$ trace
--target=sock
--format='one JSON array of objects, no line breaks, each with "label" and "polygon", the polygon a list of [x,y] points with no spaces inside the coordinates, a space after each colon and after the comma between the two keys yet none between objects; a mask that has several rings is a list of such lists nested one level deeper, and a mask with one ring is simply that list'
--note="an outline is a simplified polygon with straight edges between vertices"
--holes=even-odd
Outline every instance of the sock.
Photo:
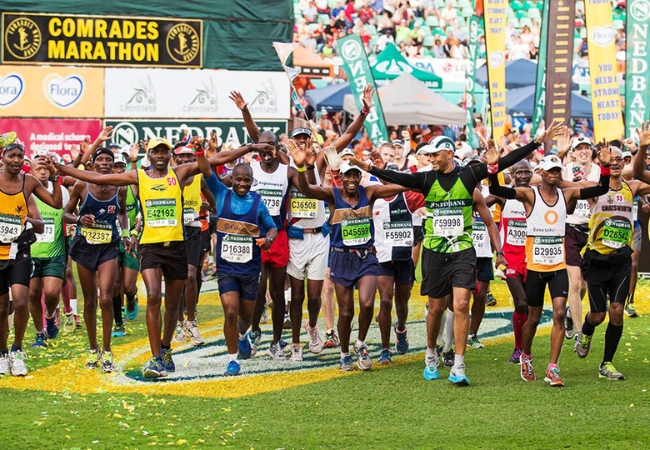
[{"label": "sock", "polygon": [[589,323],[588,319],[588,315],[587,313],[584,320],[582,329],[582,333],[588,336],[592,336],[593,335],[595,331],[595,327]]},{"label": "sock", "polygon": [[360,347],[364,345],[365,345],[365,341],[362,341],[357,338],[355,342],[355,347],[359,348]]},{"label": "sock", "polygon": [[341,358],[348,357],[350,356],[350,354],[348,351],[347,353],[341,352]]},{"label": "sock", "polygon": [[291,300],[291,288],[290,288],[286,290],[285,289],[284,294],[285,304],[289,304]]},{"label": "sock", "polygon": [[123,325],[122,315],[121,310],[121,297],[119,294],[118,296],[114,296],[112,299],[114,318],[115,324],[120,326]]},{"label": "sock", "polygon": [[244,340],[246,338],[246,334],[243,334],[239,333],[239,340]]},{"label": "sock", "polygon": [[614,356],[618,346],[620,339],[622,335],[623,325],[618,326],[614,325],[610,322],[607,327],[605,335],[605,345],[603,362],[611,362]]},{"label": "sock", "polygon": [[69,283],[67,283],[61,287],[61,297],[63,301],[64,307],[64,313],[69,313],[72,311],[70,303],[70,287]]},{"label": "sock", "polygon": [[446,323],[445,328],[445,343],[443,351],[445,352],[449,351],[452,347],[454,343],[454,313],[451,311],[447,311]]},{"label": "sock", "polygon": [[547,367],[547,371],[553,369],[558,369],[558,368],[557,364],[551,363],[549,363]]},{"label": "sock", "polygon": [[441,320],[441,326],[437,337],[437,341],[436,342],[437,346],[442,346],[445,342],[444,338],[442,338],[446,335],[444,334],[446,327],[446,319],[448,310],[444,310]]},{"label": "sock", "polygon": [[436,350],[427,347],[426,354],[427,357],[435,357],[436,355]]},{"label": "sock", "polygon": [[523,348],[523,327],[527,319],[527,314],[520,314],[515,311],[513,314],[513,326],[515,342],[515,348]]},{"label": "sock", "polygon": [[458,366],[464,364],[464,355],[455,354],[454,366]]},{"label": "sock", "polygon": [[522,349],[522,359],[528,359],[532,360],[532,353],[530,354],[525,354],[525,351],[524,353]]},{"label": "sock", "polygon": [[15,352],[23,350],[22,349],[22,347],[18,346],[15,345],[17,344],[12,344],[11,348],[11,352]]},{"label": "sock", "polygon": [[132,295],[125,294],[126,297],[128,301],[132,302],[134,301],[137,294],[137,292],[136,290],[136,294]]},{"label": "sock", "polygon": [[73,314],[73,315],[77,316],[78,315],[77,304],[77,298],[73,299],[71,297],[70,302],[70,306],[72,310]]},{"label": "sock", "polygon": [[235,354],[230,354],[228,355],[229,359],[229,361],[237,361],[238,357],[238,353],[233,353]]},{"label": "sock", "polygon": [[171,344],[167,345],[165,345],[165,344],[161,342],[161,349],[167,350],[171,349]]}]

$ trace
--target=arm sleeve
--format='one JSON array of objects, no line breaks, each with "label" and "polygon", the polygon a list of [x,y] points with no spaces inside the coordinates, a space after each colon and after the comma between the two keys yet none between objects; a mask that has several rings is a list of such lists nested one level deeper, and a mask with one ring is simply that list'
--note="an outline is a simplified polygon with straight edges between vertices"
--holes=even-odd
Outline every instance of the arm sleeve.
[{"label": "arm sleeve", "polygon": [[[499,160],[498,166],[500,171],[512,166],[523,159],[534,151],[539,148],[540,145],[535,140],[509,153]],[[477,179],[480,180],[484,179],[488,177],[487,167],[487,163],[483,163],[471,166]]]},{"label": "arm sleeve", "polygon": [[425,176],[428,172],[419,172],[411,174],[398,172],[390,170],[379,169],[373,166],[370,171],[371,174],[376,176],[381,179],[412,189],[424,190]]},{"label": "arm sleeve", "polygon": [[516,199],[516,189],[500,185],[498,174],[491,174],[488,178],[490,183],[489,190],[492,195],[506,199]]},{"label": "arm sleeve", "polygon": [[580,189],[580,198],[585,199],[597,197],[605,194],[609,191],[609,187],[610,175],[603,175],[601,174],[599,183],[598,185]]},{"label": "arm sleeve", "polygon": [[263,229],[268,231],[269,230],[277,227],[273,219],[270,214],[266,205],[264,202],[260,202],[259,207],[259,213],[258,217]]}]

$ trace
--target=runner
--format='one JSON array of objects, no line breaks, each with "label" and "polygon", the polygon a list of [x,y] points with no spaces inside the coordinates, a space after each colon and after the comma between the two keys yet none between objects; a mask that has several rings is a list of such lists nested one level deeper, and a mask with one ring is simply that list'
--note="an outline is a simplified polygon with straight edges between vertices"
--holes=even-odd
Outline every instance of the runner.
[{"label": "runner", "polygon": [[[528,317],[523,328],[523,351],[521,357],[521,376],[523,380],[532,382],[536,379],[532,363],[532,342],[542,315],[545,291],[548,284],[552,300],[553,318],[551,341],[550,361],[545,373],[545,381],[556,387],[564,386],[564,381],[560,378],[558,364],[564,332],[564,318],[568,288],[568,278],[566,267],[564,239],[567,211],[573,208],[577,200],[597,197],[606,193],[609,186],[609,167],[610,157],[609,150],[605,147],[597,154],[602,166],[599,186],[584,188],[567,188],[563,190],[558,187],[561,177],[562,164],[558,156],[550,155],[544,157],[538,166],[541,170],[542,185],[538,187],[520,187],[512,188],[500,186],[496,171],[490,175],[490,192],[494,195],[507,199],[516,199],[522,202],[526,210],[527,222],[526,255],[526,298],[528,306]],[[487,157],[489,163],[495,166],[499,159],[499,154],[491,142]]]}]

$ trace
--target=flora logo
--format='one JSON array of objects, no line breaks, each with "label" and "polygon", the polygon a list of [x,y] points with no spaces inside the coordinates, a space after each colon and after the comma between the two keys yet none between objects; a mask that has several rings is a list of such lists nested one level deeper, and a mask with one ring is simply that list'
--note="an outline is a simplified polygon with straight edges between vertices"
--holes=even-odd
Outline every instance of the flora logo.
[{"label": "flora logo", "polygon": [[19,99],[23,91],[24,82],[21,76],[17,74],[10,74],[0,79],[0,107],[6,107],[11,105]]},{"label": "flora logo", "polygon": [[598,26],[591,28],[588,41],[598,46],[604,47],[609,45],[613,43],[615,38],[615,32],[612,25],[607,25],[599,28]]},{"label": "flora logo", "polygon": [[505,57],[503,52],[497,51],[493,51],[495,52],[490,52],[489,56],[488,56],[490,64],[490,67],[495,68],[499,67],[505,61]]},{"label": "flora logo", "polygon": [[81,97],[83,93],[84,87],[83,79],[79,76],[75,75],[70,75],[66,79],[57,74],[51,74],[45,77],[43,87],[46,98],[53,104],[61,108],[67,108],[75,104]]}]

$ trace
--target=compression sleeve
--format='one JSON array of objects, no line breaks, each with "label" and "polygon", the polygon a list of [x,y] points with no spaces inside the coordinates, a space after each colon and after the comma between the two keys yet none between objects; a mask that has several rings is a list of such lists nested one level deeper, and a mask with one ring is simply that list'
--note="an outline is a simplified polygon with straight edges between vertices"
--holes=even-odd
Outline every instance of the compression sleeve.
[{"label": "compression sleeve", "polygon": [[599,184],[595,186],[592,186],[580,189],[580,198],[585,199],[597,197],[605,194],[609,191],[610,173],[604,174],[601,173]]},{"label": "compression sleeve", "polygon": [[412,189],[416,189],[423,191],[427,172],[419,172],[410,174],[408,173],[397,172],[389,170],[380,169],[376,167],[371,167],[370,173],[381,179]]},{"label": "compression sleeve", "polygon": [[492,174],[488,176],[489,183],[490,181],[489,192],[493,195],[506,199],[516,199],[516,189],[500,185],[498,174]]}]

